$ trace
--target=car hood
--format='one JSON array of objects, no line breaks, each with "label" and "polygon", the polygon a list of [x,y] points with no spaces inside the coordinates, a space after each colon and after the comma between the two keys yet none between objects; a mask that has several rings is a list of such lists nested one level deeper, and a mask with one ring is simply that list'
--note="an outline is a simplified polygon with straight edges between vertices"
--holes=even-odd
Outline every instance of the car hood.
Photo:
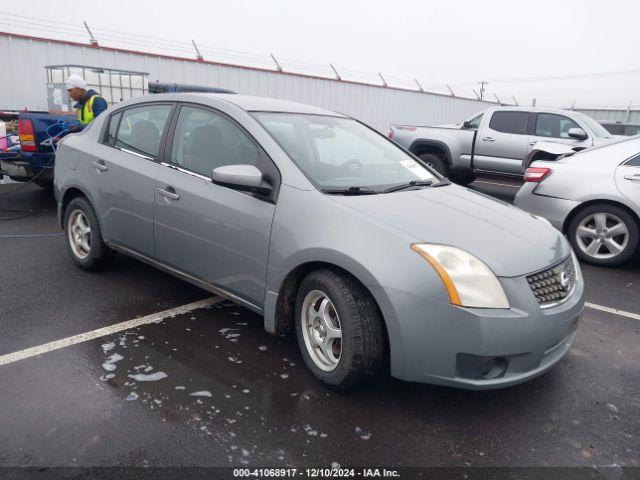
[{"label": "car hood", "polygon": [[543,220],[504,202],[493,199],[485,195],[459,186],[452,185],[444,187],[433,187],[387,194],[356,196],[332,196],[336,201],[414,237],[416,242],[443,244],[463,249],[479,258],[499,276],[509,277],[523,275],[546,268],[569,255],[570,249],[562,234]]}]

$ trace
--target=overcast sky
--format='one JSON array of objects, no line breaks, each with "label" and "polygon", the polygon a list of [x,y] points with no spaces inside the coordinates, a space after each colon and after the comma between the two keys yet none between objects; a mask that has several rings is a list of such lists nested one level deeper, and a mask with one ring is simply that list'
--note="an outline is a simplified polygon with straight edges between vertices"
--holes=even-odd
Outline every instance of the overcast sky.
[{"label": "overcast sky", "polygon": [[[415,88],[414,77],[428,90],[444,91],[448,83],[457,93],[472,96],[476,81],[488,80],[487,95],[497,94],[505,101],[514,96],[522,103],[530,103],[535,96],[539,105],[569,105],[575,100],[578,106],[607,106],[640,105],[640,2],[604,0],[471,1],[463,0],[422,1],[276,0],[195,1],[183,0],[176,2],[117,0],[94,2],[31,0],[27,10],[21,2],[0,0],[0,30],[49,37],[88,41],[80,25],[86,20],[102,44],[193,57],[188,44],[192,38],[201,46],[205,59],[270,66],[268,56],[272,52],[286,68],[329,76],[328,64],[332,62],[345,77],[379,83],[376,73],[381,71],[390,84]],[[521,79],[607,73],[618,75],[523,81],[513,81]],[[107,30],[147,36],[143,37],[124,36]],[[313,64],[304,65],[289,60]]]}]

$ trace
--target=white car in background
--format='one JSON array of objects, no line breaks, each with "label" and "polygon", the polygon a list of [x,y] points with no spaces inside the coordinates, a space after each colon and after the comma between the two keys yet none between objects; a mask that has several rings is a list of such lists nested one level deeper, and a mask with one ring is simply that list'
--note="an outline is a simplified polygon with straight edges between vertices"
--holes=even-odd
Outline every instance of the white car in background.
[{"label": "white car in background", "polygon": [[534,160],[525,171],[524,184],[516,196],[515,206],[547,219],[567,236],[579,258],[588,263],[605,266],[614,266],[622,264],[637,255],[640,241],[640,136],[635,136],[615,143],[576,152],[570,146],[537,144],[538,152],[532,152],[532,156],[539,156],[546,151],[548,160]]}]

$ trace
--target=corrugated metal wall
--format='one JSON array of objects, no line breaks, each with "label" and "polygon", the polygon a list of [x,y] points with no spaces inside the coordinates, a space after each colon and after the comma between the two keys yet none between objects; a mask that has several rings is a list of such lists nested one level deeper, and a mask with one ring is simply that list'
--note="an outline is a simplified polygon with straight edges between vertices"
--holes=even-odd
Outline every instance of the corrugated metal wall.
[{"label": "corrugated metal wall", "polygon": [[107,48],[99,48],[64,42],[0,34],[0,66],[0,109],[47,109],[45,65],[73,64],[149,72],[149,81],[197,84],[231,89],[239,93],[285,99],[316,105],[353,116],[385,132],[390,124],[397,123],[432,125],[458,122],[494,104],[440,95],[297,75],[174,58]]},{"label": "corrugated metal wall", "polygon": [[627,123],[640,123],[640,110],[615,109],[575,109],[599,121],[617,121]]}]

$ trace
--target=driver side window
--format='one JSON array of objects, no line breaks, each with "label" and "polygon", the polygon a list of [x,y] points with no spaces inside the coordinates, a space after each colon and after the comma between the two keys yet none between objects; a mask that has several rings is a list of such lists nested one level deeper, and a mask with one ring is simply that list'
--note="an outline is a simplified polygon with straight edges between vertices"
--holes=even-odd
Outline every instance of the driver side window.
[{"label": "driver side window", "polygon": [[252,140],[238,127],[232,122],[223,116],[212,111],[188,106],[183,106],[180,111],[175,130],[170,163],[210,178],[213,170],[221,166],[243,164],[257,166],[259,151]]},{"label": "driver side window", "polygon": [[478,129],[482,119],[483,115],[484,114],[480,114],[475,117],[469,121],[468,125],[468,129]]}]

